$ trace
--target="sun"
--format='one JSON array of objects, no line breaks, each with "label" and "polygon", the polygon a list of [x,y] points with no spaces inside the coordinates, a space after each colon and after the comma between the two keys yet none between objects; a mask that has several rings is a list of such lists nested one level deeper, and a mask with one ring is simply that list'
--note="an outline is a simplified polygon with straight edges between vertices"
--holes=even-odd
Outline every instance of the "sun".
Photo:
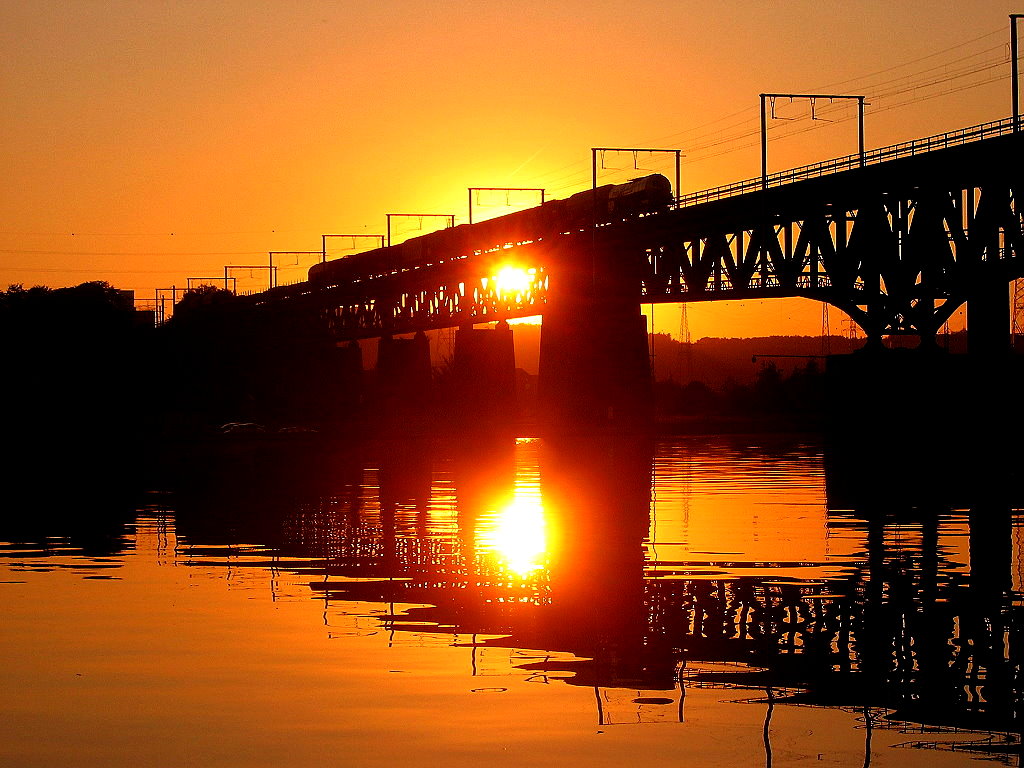
[{"label": "sun", "polygon": [[536,274],[536,269],[526,269],[509,265],[501,268],[493,278],[497,291],[503,295],[526,293],[533,284]]}]

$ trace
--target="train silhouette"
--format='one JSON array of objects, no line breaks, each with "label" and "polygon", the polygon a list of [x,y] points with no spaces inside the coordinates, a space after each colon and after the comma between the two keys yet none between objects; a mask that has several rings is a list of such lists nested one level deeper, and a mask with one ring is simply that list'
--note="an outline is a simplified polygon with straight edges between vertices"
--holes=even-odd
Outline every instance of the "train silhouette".
[{"label": "train silhouette", "polygon": [[674,202],[670,181],[662,174],[652,174],[620,184],[605,185],[578,193],[564,199],[546,201],[542,205],[472,224],[465,224],[440,230],[393,245],[314,265],[307,274],[310,287],[322,288],[376,278],[475,254],[498,250],[508,246],[622,221],[665,210]]}]

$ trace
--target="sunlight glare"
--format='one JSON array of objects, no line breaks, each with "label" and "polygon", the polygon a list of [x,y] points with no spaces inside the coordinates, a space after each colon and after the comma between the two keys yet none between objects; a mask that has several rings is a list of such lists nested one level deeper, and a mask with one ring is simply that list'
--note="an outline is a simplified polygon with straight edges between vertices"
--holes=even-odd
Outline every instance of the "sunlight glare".
[{"label": "sunlight glare", "polygon": [[526,269],[509,265],[501,268],[493,278],[498,292],[503,295],[526,293],[532,286],[536,273],[535,269]]},{"label": "sunlight glare", "polygon": [[489,530],[480,531],[479,543],[481,550],[494,554],[511,572],[524,577],[542,568],[547,548],[547,527],[542,503],[539,493],[518,492],[504,509],[494,512]]}]

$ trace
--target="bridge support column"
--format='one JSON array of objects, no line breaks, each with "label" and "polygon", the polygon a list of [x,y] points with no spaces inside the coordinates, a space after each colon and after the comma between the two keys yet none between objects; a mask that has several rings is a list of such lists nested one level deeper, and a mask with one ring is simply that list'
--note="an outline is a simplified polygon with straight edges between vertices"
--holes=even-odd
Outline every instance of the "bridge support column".
[{"label": "bridge support column", "polygon": [[1013,522],[1009,504],[1002,500],[1006,498],[996,495],[996,501],[990,501],[976,505],[970,512],[969,544],[971,573],[971,587],[978,597],[1000,593],[1013,588]]},{"label": "bridge support column", "polygon": [[581,299],[550,310],[545,314],[542,329],[539,370],[539,415],[545,428],[557,431],[643,431],[649,427],[652,417],[652,382],[646,334],[646,318],[641,314],[639,306],[611,306],[589,299]]},{"label": "bridge support column", "polygon": [[542,325],[538,390],[538,415],[543,429],[552,432],[632,432],[649,430],[653,418],[651,369],[646,336],[646,318],[640,313],[640,287],[644,263],[624,255],[629,252],[611,240],[596,241],[589,237],[565,244],[550,266],[548,302]]},{"label": "bridge support column", "polygon": [[967,302],[968,307],[967,328],[969,353],[987,356],[1003,355],[1010,351],[1010,303],[1008,283],[1004,280],[990,279],[981,282],[976,286]]},{"label": "bridge support column", "polygon": [[333,405],[329,410],[329,417],[336,421],[350,419],[357,413],[363,397],[363,369],[362,352],[358,342],[352,341],[346,344],[338,344],[335,350],[333,376],[334,384],[332,388],[334,390]]},{"label": "bridge support column", "polygon": [[396,339],[390,336],[383,336],[379,342],[375,378],[374,399],[376,403],[376,414],[383,425],[399,427],[415,427],[424,425],[431,392],[432,373],[428,338],[422,332],[418,332],[413,339]]},{"label": "bridge support column", "polygon": [[512,330],[507,322],[499,321],[494,329],[463,326],[456,332],[449,391],[449,409],[453,420],[459,428],[474,430],[489,430],[511,427],[517,413],[515,386],[515,362]]}]

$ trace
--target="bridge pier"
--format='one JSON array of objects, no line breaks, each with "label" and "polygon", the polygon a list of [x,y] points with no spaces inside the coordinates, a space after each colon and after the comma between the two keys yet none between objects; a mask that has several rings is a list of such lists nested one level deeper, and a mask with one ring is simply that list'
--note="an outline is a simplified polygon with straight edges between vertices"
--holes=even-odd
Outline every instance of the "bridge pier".
[{"label": "bridge pier", "polygon": [[651,377],[646,332],[646,319],[637,307],[611,311],[599,303],[590,301],[577,304],[572,310],[546,313],[542,328],[539,370],[539,414],[545,426],[556,430],[579,431],[635,431],[647,428],[652,418],[651,399]]},{"label": "bridge pier", "polygon": [[993,499],[974,506],[970,511],[969,544],[971,571],[971,586],[977,597],[1001,593],[1013,588],[1013,550],[1014,540],[1011,507],[1008,497],[997,495]]},{"label": "bridge pier", "polygon": [[652,380],[645,319],[638,303],[639,277],[631,272],[637,265],[626,259],[617,259],[615,248],[595,245],[560,261],[568,267],[550,275],[549,298],[542,325],[539,370],[539,417],[544,428],[556,432],[646,431],[652,422]]},{"label": "bridge pier", "polygon": [[517,413],[515,385],[515,362],[512,330],[506,321],[499,321],[494,328],[475,328],[470,325],[461,326],[455,334],[454,352],[447,395],[451,418],[458,428],[489,430],[511,426]]},{"label": "bridge pier", "polygon": [[999,356],[1007,354],[1010,350],[1010,302],[1008,285],[1006,279],[988,279],[978,283],[970,294],[967,304],[967,324],[968,350],[971,354],[987,356]]},{"label": "bridge pier", "polygon": [[337,344],[335,349],[333,377],[335,382],[333,404],[329,409],[329,419],[336,421],[350,419],[358,412],[363,396],[363,364],[362,351],[357,341],[352,341],[346,344]]},{"label": "bridge pier", "polygon": [[410,339],[396,339],[389,335],[379,339],[374,388],[374,414],[381,425],[399,428],[418,427],[425,423],[426,409],[430,399],[432,372],[428,339],[422,331]]}]

